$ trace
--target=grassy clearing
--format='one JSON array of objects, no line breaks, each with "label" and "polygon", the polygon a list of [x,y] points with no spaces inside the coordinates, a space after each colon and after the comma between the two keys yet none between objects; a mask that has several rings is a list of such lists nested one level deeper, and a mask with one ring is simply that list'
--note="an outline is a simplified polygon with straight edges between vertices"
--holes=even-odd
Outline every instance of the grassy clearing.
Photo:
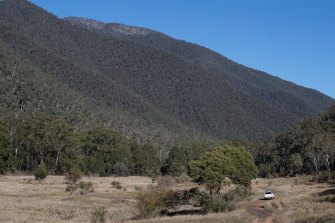
[{"label": "grassy clearing", "polygon": [[[282,178],[268,179],[257,179],[253,181],[253,189],[255,193],[251,200],[236,204],[236,210],[227,213],[200,215],[182,215],[171,217],[163,217],[139,221],[129,220],[137,215],[136,204],[136,196],[139,190],[144,189],[153,183],[152,178],[142,177],[107,177],[103,178],[97,177],[83,177],[81,181],[93,183],[93,190],[84,194],[66,192],[67,183],[63,176],[49,176],[41,182],[36,181],[33,176],[0,176],[0,222],[91,222],[95,211],[104,206],[106,223],[116,219],[120,222],[134,222],[141,223],[145,222],[152,223],[169,222],[173,223],[230,222],[234,223],[251,222],[257,217],[246,210],[246,206],[255,203],[261,203],[264,208],[277,213],[274,223],[335,222],[335,202],[331,202],[335,196],[333,192],[334,186],[326,184],[315,183],[310,181],[311,177]],[[276,193],[277,199],[266,201],[260,200],[265,190],[272,190]],[[188,189],[196,185],[189,182],[176,184],[175,188]],[[118,189],[111,184],[115,180],[121,184],[123,189]],[[191,209],[194,207],[182,206],[180,210]]]},{"label": "grassy clearing", "polygon": [[[0,176],[0,222],[90,222],[95,209],[99,207],[105,207],[107,212],[112,214],[114,212],[121,209],[130,217],[134,215],[136,201],[137,187],[145,188],[152,182],[151,178],[139,177],[120,177],[116,178],[112,177],[103,178],[95,177],[84,177],[80,180],[87,182],[92,182],[94,190],[86,194],[82,195],[78,193],[72,193],[64,191],[68,185],[63,176],[48,176],[44,181],[40,182],[36,181],[33,176]],[[116,179],[128,190],[118,190],[112,187],[111,182]],[[108,220],[108,213],[106,215]]]}]

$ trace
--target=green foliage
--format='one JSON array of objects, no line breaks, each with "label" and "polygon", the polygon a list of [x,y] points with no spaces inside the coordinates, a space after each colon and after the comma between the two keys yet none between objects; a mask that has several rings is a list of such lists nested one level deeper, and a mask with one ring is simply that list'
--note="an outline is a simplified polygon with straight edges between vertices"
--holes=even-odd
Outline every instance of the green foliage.
[{"label": "green foliage", "polygon": [[260,176],[264,177],[273,176],[294,176],[295,174],[306,173],[311,173],[318,174],[324,171],[329,172],[326,174],[320,174],[329,176],[335,169],[335,104],[330,110],[319,115],[305,120],[293,127],[288,131],[270,139],[256,148],[254,155],[256,164],[259,168]]},{"label": "green foliage", "polygon": [[65,191],[68,192],[72,192],[76,190],[77,189],[77,185],[67,185]]},{"label": "green foliage", "polygon": [[[112,175],[125,176],[130,174],[147,175],[153,176],[158,174],[161,164],[158,149],[150,144],[142,145],[134,143],[119,133],[99,126],[87,132],[79,132],[75,128],[63,119],[55,119],[51,115],[42,114],[35,119],[29,119],[23,122],[14,119],[8,119],[4,124],[0,124],[0,173],[10,170],[29,171],[34,171],[38,168],[40,160],[43,160],[48,171],[57,174],[65,174],[71,172],[68,179],[75,182],[78,175],[78,171],[88,174],[97,174],[101,176],[108,176]],[[11,132],[11,138],[8,137],[7,132]],[[75,169],[77,173],[72,174]],[[78,167],[73,168],[74,164]]]},{"label": "green foliage", "polygon": [[231,180],[233,183],[238,184],[245,186],[249,186],[251,183],[251,179],[256,178],[257,176],[257,169],[253,162],[251,155],[242,147],[235,147],[230,145],[216,146],[212,151],[206,153],[206,155],[202,157],[198,160],[190,161],[188,167],[188,172],[195,182],[201,185],[205,185],[207,187],[211,195],[214,191],[219,192],[221,188],[224,183],[228,183],[227,180]]},{"label": "green foliage", "polygon": [[173,191],[171,188],[171,182],[170,178],[163,177],[158,180],[157,186],[150,186],[146,191],[140,191],[137,196],[138,204],[137,202],[137,207],[139,210],[139,218],[148,218],[158,216],[166,213],[168,209],[174,208],[183,201],[183,193],[179,191]]},{"label": "green foliage", "polygon": [[77,191],[82,195],[86,194],[94,189],[92,189],[93,183],[91,182],[86,182],[80,181],[80,182],[73,185],[68,185],[66,188],[66,192],[72,192],[70,193]]},{"label": "green foliage", "polygon": [[47,176],[47,171],[46,166],[42,160],[40,164],[37,169],[37,171],[36,169],[34,176],[35,174],[35,179],[38,180],[42,180],[46,178]]},{"label": "green foliage", "polygon": [[184,143],[179,146],[176,146],[172,147],[170,151],[165,165],[162,167],[161,172],[165,175],[180,176],[185,173],[186,173],[187,169],[187,163],[192,160],[198,159],[205,154],[205,152],[211,149],[211,145],[206,143],[194,142],[190,143]]},{"label": "green foliage", "polygon": [[189,202],[190,198],[191,199],[197,202],[202,208],[202,213],[215,212],[222,212],[231,211],[235,208],[234,204],[239,201],[243,199],[250,198],[251,195],[253,195],[252,191],[248,188],[238,186],[238,187],[230,190],[223,194],[221,193],[216,193],[212,195],[208,195],[208,194],[199,190],[199,188],[193,188],[184,192],[183,198],[184,202]]},{"label": "green foliage", "polygon": [[112,181],[112,183],[111,183],[114,188],[118,189],[122,189],[122,186],[120,182],[116,181]]},{"label": "green foliage", "polygon": [[101,206],[103,207],[96,207],[94,212],[92,216],[92,222],[96,222],[103,223],[106,221],[106,217],[107,211],[105,208],[106,207]]},{"label": "green foliage", "polygon": [[164,170],[164,174],[168,174],[174,176],[178,176],[182,174],[182,173],[186,171],[187,158],[185,155],[184,151],[179,147],[175,146],[170,150],[168,158],[166,162],[166,169]]},{"label": "green foliage", "polygon": [[0,123],[0,174],[5,172],[8,170],[8,166],[10,165],[11,152],[10,141],[5,131],[5,127]]},{"label": "green foliage", "polygon": [[202,212],[205,213],[216,212],[216,213],[220,212],[224,212],[231,211],[235,209],[234,205],[226,201],[224,197],[220,194],[216,194],[215,196],[209,196],[206,194],[202,194],[200,201],[200,205],[202,206]]},{"label": "green foliage", "polygon": [[[108,126],[112,123],[115,130],[122,131],[130,137],[136,138],[140,137],[160,145],[168,144],[172,141],[176,140],[200,138],[195,131],[187,131],[187,126],[173,118],[147,100],[137,100],[146,98],[114,77],[122,70],[128,74],[133,71],[138,72],[133,65],[129,66],[128,60],[108,51],[98,54],[94,53],[89,56],[89,51],[106,48],[100,44],[115,45],[110,49],[118,54],[127,49],[137,54],[141,52],[143,47],[137,46],[130,42],[121,42],[116,39],[107,39],[92,33],[86,32],[45,13],[40,9],[27,2],[10,1],[10,3],[4,2],[1,7],[5,11],[10,13],[1,14],[1,23],[2,31],[0,35],[0,62],[1,66],[0,81],[0,97],[5,103],[1,105],[0,116],[17,115],[19,110],[21,120],[44,112],[68,120],[78,128],[84,130],[93,128],[96,124]],[[32,24],[24,24],[28,19],[37,20],[46,22],[36,27]],[[91,46],[84,47],[78,47],[76,38],[83,38],[82,43],[89,41]],[[52,41],[39,35],[42,32],[51,36]],[[6,21],[6,16],[14,16],[16,20]],[[33,30],[34,35],[24,32],[22,29]],[[12,24],[20,30],[20,34],[11,28]],[[143,53],[149,55],[153,51],[144,49]],[[59,35],[58,31],[54,33],[53,28],[57,29],[66,35]],[[107,57],[114,57],[118,60],[106,60]],[[21,10],[28,12],[25,16],[19,12]],[[101,64],[93,62],[98,60],[103,61]],[[73,48],[70,54],[69,48]],[[132,51],[133,46],[137,49]],[[144,69],[148,70],[147,64]],[[45,31],[35,31],[41,29]]]},{"label": "green foliage", "polygon": [[131,147],[132,157],[134,164],[134,174],[139,175],[154,176],[159,174],[161,165],[159,158],[158,149],[153,146],[149,144],[144,144],[146,145],[141,146],[137,144],[133,144]]},{"label": "green foliage", "polygon": [[247,188],[239,186],[226,192],[224,195],[225,200],[230,202],[234,201],[238,201],[244,199],[248,199],[254,194],[251,190],[250,188]]},{"label": "green foliage", "polygon": [[81,179],[82,173],[79,168],[75,167],[71,167],[73,168],[70,168],[68,175],[66,177],[67,180],[73,183],[75,183],[79,180]]},{"label": "green foliage", "polygon": [[[290,126],[294,121],[298,121],[302,118],[322,111],[328,108],[334,100],[328,97],[325,97],[320,93],[313,90],[304,88],[274,77],[263,72],[254,70],[240,65],[215,52],[201,46],[180,40],[176,40],[161,33],[137,27],[127,27],[135,32],[144,32],[148,35],[129,35],[119,31],[119,24],[106,24],[103,28],[95,26],[96,21],[72,17],[65,20],[72,22],[71,23],[110,37],[117,37],[124,40],[132,40],[161,50],[179,56],[188,63],[196,65],[205,74],[220,78],[212,79],[221,83],[224,89],[231,89],[224,92],[216,93],[227,102],[226,108],[221,106],[220,110],[213,106],[209,106],[213,101],[202,102],[205,104],[195,106],[195,109],[190,109],[192,115],[202,111],[200,117],[207,121],[202,123],[202,129],[206,129],[207,132],[220,132],[224,127],[228,131],[218,136],[228,136],[227,139],[241,138],[250,140],[250,135],[254,135],[253,139],[260,137],[255,135],[259,132],[263,134],[264,130],[270,134],[285,130],[284,125]],[[238,103],[248,97],[250,101],[244,101],[247,109],[243,115],[231,115],[229,120],[222,120],[219,111],[221,111],[223,116],[229,116],[228,112],[236,112],[238,106],[233,103]],[[189,113],[183,116],[188,108],[183,107],[173,106],[172,108],[178,107],[179,120],[192,120]],[[250,123],[252,119],[263,120],[256,124],[243,129],[243,124],[241,123],[244,118]],[[236,89],[242,91],[238,94],[238,100],[229,101],[234,97],[234,93]],[[183,93],[182,103],[188,103],[187,93]],[[257,105],[260,106],[257,110],[257,114],[254,118],[252,112]],[[192,90],[191,86],[183,87],[188,91]],[[200,100],[207,96],[201,95],[196,99]],[[216,104],[223,103],[218,98]],[[216,124],[218,123],[222,123],[220,128]],[[183,84],[180,78],[178,84]],[[282,119],[285,112],[286,119]],[[215,86],[211,83],[209,88]],[[201,122],[201,121],[192,119],[196,122]],[[213,117],[214,113],[219,116]],[[192,106],[190,102],[187,106]],[[199,91],[202,88],[198,86]],[[220,82],[224,79],[224,83]],[[201,106],[205,108],[198,108]]]}]

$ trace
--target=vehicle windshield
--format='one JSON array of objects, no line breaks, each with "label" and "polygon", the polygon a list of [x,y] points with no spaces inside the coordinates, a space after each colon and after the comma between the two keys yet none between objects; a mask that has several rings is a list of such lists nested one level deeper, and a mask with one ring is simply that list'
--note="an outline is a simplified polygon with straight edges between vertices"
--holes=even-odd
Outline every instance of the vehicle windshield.
[{"label": "vehicle windshield", "polygon": [[264,194],[271,194],[273,192],[267,192]]}]

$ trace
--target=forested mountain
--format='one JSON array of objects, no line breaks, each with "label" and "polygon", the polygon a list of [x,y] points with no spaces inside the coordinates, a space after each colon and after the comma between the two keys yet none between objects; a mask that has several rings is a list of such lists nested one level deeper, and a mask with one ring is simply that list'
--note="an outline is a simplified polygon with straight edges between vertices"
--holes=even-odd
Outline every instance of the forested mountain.
[{"label": "forested mountain", "polygon": [[[84,131],[88,130],[96,126],[112,127],[135,139],[139,142],[153,141],[157,144],[168,144],[167,139],[173,139],[178,141],[178,137],[183,137],[183,139],[194,140],[202,137],[195,134],[190,129],[185,135],[186,127],[162,114],[157,113],[163,117],[162,120],[166,119],[166,126],[162,125],[158,126],[153,120],[149,121],[132,116],[131,114],[118,108],[112,110],[98,102],[82,95],[61,82],[52,76],[42,72],[35,66],[29,63],[16,55],[4,45],[0,42],[0,102],[1,120],[24,120],[31,118],[37,118],[42,114],[48,114],[52,115],[56,118],[61,118],[66,120],[77,128],[77,130]],[[127,98],[127,93],[121,96],[130,101],[135,99]]]},{"label": "forested mountain", "polygon": [[213,74],[222,78],[232,86],[241,90],[286,112],[295,114],[300,117],[303,116],[308,116],[318,111],[323,111],[328,109],[330,104],[330,98],[314,90],[298,86],[292,83],[256,70],[244,66],[236,63],[221,55],[211,50],[201,46],[181,40],[174,39],[162,33],[154,31],[149,29],[114,23],[104,23],[94,20],[76,17],[67,17],[65,20],[90,30],[107,35],[118,37],[124,39],[128,39],[156,47],[163,50],[173,53],[192,63],[202,65],[200,66]]},{"label": "forested mountain", "polygon": [[[62,20],[25,0],[6,0],[0,2],[0,58],[5,65],[1,67],[1,102],[1,120],[10,117],[21,117],[37,115],[39,111],[70,120],[78,129],[88,130],[98,122],[122,131],[128,136],[163,145],[175,141],[226,139],[240,138],[254,141],[264,139],[270,135],[285,130],[291,125],[306,117],[325,110],[330,107],[334,100],[316,91],[297,86],[264,73],[239,65],[216,53],[200,46],[173,39],[165,35],[147,29],[102,23],[80,19],[72,19]],[[72,24],[84,23],[86,28]]]}]

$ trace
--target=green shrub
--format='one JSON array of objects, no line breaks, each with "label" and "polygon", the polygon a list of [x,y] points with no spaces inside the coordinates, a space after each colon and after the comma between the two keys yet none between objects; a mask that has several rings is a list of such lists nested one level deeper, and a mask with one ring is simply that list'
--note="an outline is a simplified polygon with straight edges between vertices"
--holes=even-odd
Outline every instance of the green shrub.
[{"label": "green shrub", "polygon": [[70,192],[79,191],[81,195],[83,195],[87,193],[92,190],[93,183],[91,182],[86,182],[81,181],[77,184],[71,185],[68,185],[66,188],[66,192]]},{"label": "green shrub", "polygon": [[173,191],[171,188],[171,184],[168,178],[164,179],[160,178],[158,181],[157,185],[149,187],[146,191],[140,191],[137,196],[138,203],[137,204],[139,211],[140,218],[148,218],[158,216],[166,213],[168,209],[175,208],[175,206],[183,202],[183,193],[180,191]]},{"label": "green shrub", "polygon": [[38,180],[42,180],[46,178],[47,176],[47,171],[46,166],[43,161],[42,161],[39,166],[34,175],[35,175],[35,179]]},{"label": "green shrub", "polygon": [[82,173],[79,168],[75,167],[72,167],[69,171],[68,176],[67,174],[66,179],[70,182],[75,183],[79,180],[81,179]]},{"label": "green shrub", "polygon": [[239,200],[247,198],[247,199],[251,197],[254,193],[249,189],[244,187],[239,186],[234,189],[230,190],[224,194],[224,197],[226,201],[232,201]]},{"label": "green shrub", "polygon": [[106,211],[104,206],[100,207],[96,208],[98,207],[96,207],[92,217],[92,222],[104,222],[106,221],[106,217],[107,211]]},{"label": "green shrub", "polygon": [[231,211],[235,209],[235,207],[231,202],[227,201],[225,197],[221,194],[216,194],[213,196],[209,196],[208,194],[204,193],[202,193],[200,197],[200,204],[202,208],[202,212],[204,213],[208,213],[217,212],[215,213]]},{"label": "green shrub", "polygon": [[72,192],[76,190],[77,189],[76,185],[68,185],[66,188],[66,192]]},{"label": "green shrub", "polygon": [[189,190],[184,191],[183,199],[185,203],[190,201],[188,200],[192,199],[199,200],[199,197],[203,196],[202,195],[202,194],[199,189],[198,187],[194,187]]},{"label": "green shrub", "polygon": [[112,181],[112,183],[111,183],[114,188],[118,189],[122,189],[122,186],[120,182],[116,181]]},{"label": "green shrub", "polygon": [[198,187],[196,187],[184,192],[183,199],[185,203],[189,202],[190,198],[197,202],[200,203],[198,204],[202,207],[202,211],[205,215],[205,213],[216,212],[223,212],[230,211],[234,210],[235,207],[233,201],[234,201],[238,198],[244,198],[250,196],[251,192],[246,189],[238,187],[234,189],[229,191],[225,194],[219,193],[215,193],[211,195],[210,195],[205,192],[200,191]]},{"label": "green shrub", "polygon": [[321,183],[330,183],[334,180],[334,176],[335,176],[334,172],[330,172],[326,170],[325,170],[321,172],[320,171],[316,178],[316,182],[317,181]]}]

